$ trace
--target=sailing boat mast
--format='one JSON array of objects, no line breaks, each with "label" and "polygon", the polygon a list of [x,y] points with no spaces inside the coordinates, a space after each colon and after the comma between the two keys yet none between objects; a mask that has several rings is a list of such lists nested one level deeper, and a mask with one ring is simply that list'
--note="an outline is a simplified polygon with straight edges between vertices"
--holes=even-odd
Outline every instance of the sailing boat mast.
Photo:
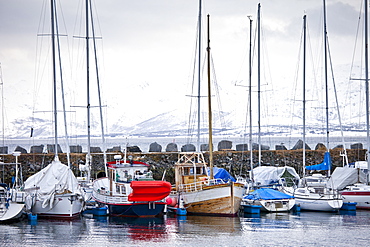
[{"label": "sailing boat mast", "polygon": [[212,116],[211,97],[211,88],[210,69],[210,36],[209,19],[210,15],[208,13],[207,18],[207,65],[208,85],[208,115],[209,135],[209,159],[210,173],[210,177],[211,181],[214,177],[213,170],[213,149],[212,130]]},{"label": "sailing boat mast", "polygon": [[[326,15],[326,0],[323,0],[323,4],[324,28],[323,32],[324,31],[323,35],[324,39],[324,63],[325,83],[325,87],[326,103],[325,101],[326,109],[325,107],[326,115],[326,147],[328,153],[329,151],[329,109],[328,104],[329,106],[328,93],[329,95],[328,88],[328,83],[327,54],[327,34]],[[329,177],[331,173],[330,169],[330,165],[328,171],[328,175]]]},{"label": "sailing boat mast", "polygon": [[90,102],[90,78],[89,73],[90,75],[89,66],[90,61],[89,56],[89,10],[88,12],[89,6],[89,0],[86,0],[86,51],[86,68],[87,88],[87,150],[86,163],[90,170],[91,164],[91,136],[90,115],[91,106]]},{"label": "sailing boat mast", "polygon": [[306,132],[305,128],[306,128],[305,122],[306,116],[306,15],[304,15],[303,18],[303,63],[303,157],[303,167],[302,165],[303,171],[303,178],[305,175],[305,153],[306,137],[305,132]]},{"label": "sailing boat mast", "polygon": [[[103,156],[104,164],[108,164],[107,163],[106,147],[105,140],[104,123],[103,119],[103,115],[102,106],[103,108],[101,97],[99,74],[98,63],[97,59],[96,44],[96,39],[95,32],[94,21],[92,13],[91,2],[90,3],[90,9],[91,25],[93,41],[94,52],[95,56],[95,65],[97,85],[98,97],[99,105],[99,109],[101,126],[101,130],[103,149]],[[104,165],[105,169],[105,173],[107,174],[107,169],[106,165]]]},{"label": "sailing boat mast", "polygon": [[260,96],[261,92],[260,83],[260,65],[261,61],[260,56],[260,33],[261,29],[260,22],[260,11],[261,5],[259,2],[258,6],[257,21],[257,31],[258,49],[258,53],[257,57],[258,69],[257,73],[258,81],[258,143],[259,149],[258,147],[259,154],[258,161],[258,165],[261,166],[261,121],[260,114],[261,116],[260,107]]},{"label": "sailing boat mast", "polygon": [[250,30],[249,49],[249,108],[250,106],[249,115],[250,123],[249,134],[249,138],[250,156],[250,164],[252,176],[252,180],[253,178],[253,157],[252,138],[252,21],[251,16],[248,16],[250,23]]},{"label": "sailing boat mast", "polygon": [[[368,67],[368,1],[366,0],[364,5],[365,7],[364,15],[365,13],[365,26],[364,24],[365,30],[365,78],[366,98],[366,112],[367,140],[367,159],[368,171],[370,171],[370,135],[369,124],[370,126],[369,119],[369,83],[368,72],[369,74]],[[369,181],[369,174],[368,172],[367,181],[368,183]]]},{"label": "sailing boat mast", "polygon": [[198,123],[197,130],[197,146],[199,153],[200,151],[200,115],[201,117],[200,110],[201,90],[201,35],[201,20],[202,4],[202,0],[199,0],[199,5],[198,24],[198,93],[197,97],[198,101],[198,109],[197,114],[198,120],[197,125]]},{"label": "sailing boat mast", "polygon": [[52,56],[53,76],[53,93],[54,113],[54,132],[55,148],[54,152],[55,154],[55,158],[56,162],[59,158],[58,157],[58,146],[57,119],[57,102],[56,98],[57,98],[56,77],[56,66],[55,45],[55,23],[54,19],[55,17],[55,13],[54,0],[51,0],[51,29],[52,49]]},{"label": "sailing boat mast", "polygon": [[326,0],[323,0],[323,4],[324,26],[324,31],[323,35],[324,39],[324,68],[325,78],[326,106],[326,143],[327,151],[329,151],[329,115],[328,102],[329,104],[328,97],[328,80],[327,61],[327,34],[326,15]]}]

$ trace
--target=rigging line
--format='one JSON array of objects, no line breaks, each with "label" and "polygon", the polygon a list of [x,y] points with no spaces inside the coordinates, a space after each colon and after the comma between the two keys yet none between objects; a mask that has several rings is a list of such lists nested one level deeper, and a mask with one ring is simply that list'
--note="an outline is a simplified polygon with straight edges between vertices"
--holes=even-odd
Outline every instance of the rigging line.
[{"label": "rigging line", "polygon": [[[360,27],[362,22],[361,21],[363,5],[363,1],[361,1],[361,4],[358,19],[356,33],[355,37],[355,41],[352,56],[351,65],[347,87],[345,101],[345,105],[348,105],[348,103],[347,102],[352,100],[353,99],[347,95],[352,91],[350,90],[351,86],[351,76],[353,73],[355,56],[356,54],[358,38],[359,38]],[[360,99],[360,102],[358,112],[361,112],[362,106],[362,102]],[[365,45],[362,45],[360,54],[363,54],[364,52],[362,50],[364,46]],[[361,63],[360,68],[363,68],[362,62],[364,62],[361,59]],[[362,70],[360,70],[360,78],[362,78]],[[360,97],[359,97],[361,100],[361,96],[362,90],[360,90]],[[350,101],[349,106],[351,108],[352,106],[351,102]],[[358,119],[359,120],[358,124],[360,124],[361,121],[359,117]],[[350,109],[348,111],[352,113],[352,109]],[[364,39],[361,39],[362,42],[364,42]]]},{"label": "rigging line", "polygon": [[226,123],[223,116],[223,113],[221,105],[221,100],[219,90],[219,86],[217,82],[215,70],[213,58],[212,54],[211,56],[212,71],[212,75],[214,79],[213,83],[214,87],[214,91],[216,92],[216,99],[218,107],[218,112],[219,118],[221,125],[222,128],[226,129]]},{"label": "rigging line", "polygon": [[101,90],[99,74],[98,63],[96,48],[95,30],[94,23],[93,15],[92,11],[91,0],[89,0],[90,2],[90,16],[91,24],[93,39],[93,43],[95,58],[95,65],[97,81],[98,98],[99,104],[99,108],[101,123],[101,127],[103,147],[103,152],[104,164],[106,164],[107,163],[106,148],[105,138],[104,129],[103,114],[102,109]]},{"label": "rigging line", "polygon": [[192,121],[193,103],[193,99],[195,82],[195,78],[197,61],[196,56],[197,58],[197,53],[199,45],[198,40],[199,31],[198,33],[199,25],[199,21],[198,21],[196,29],[196,35],[195,50],[193,61],[194,61],[193,66],[192,80],[191,89],[190,106],[189,110],[188,125],[188,137],[189,137],[193,130],[192,128],[194,123]]},{"label": "rigging line", "polygon": [[339,121],[341,134],[342,140],[343,149],[345,161],[346,161],[346,165],[348,165],[348,158],[345,144],[343,132],[341,116],[339,106],[337,93],[335,81],[334,76],[333,66],[332,62],[330,49],[329,46],[329,40],[327,36],[327,41],[329,60],[330,66],[332,78],[334,90],[335,97],[337,108],[338,119]]},{"label": "rigging line", "polygon": [[[39,40],[37,37],[36,42],[36,46],[35,53],[36,60],[34,70],[35,70],[34,79],[34,89],[35,89],[33,93],[33,109],[32,113],[35,110],[37,102],[38,96],[39,91],[40,93],[41,83],[41,76],[44,72],[40,72],[41,68],[41,61],[40,63],[42,51],[41,47],[42,47],[43,40],[41,37],[41,44],[39,44]],[[40,33],[40,30],[45,30],[46,16],[46,9],[47,5],[45,0],[43,3],[40,15],[38,29],[38,33]],[[34,115],[32,115],[32,122],[34,125]],[[48,49],[50,49],[50,46],[48,46]]]},{"label": "rigging line", "polygon": [[[60,39],[59,34],[59,27],[58,18],[57,14],[56,5],[54,5],[55,20],[56,32],[56,37],[58,53],[59,70],[60,76],[61,93],[62,99],[62,104],[64,120],[65,134],[65,139],[67,146],[67,157],[68,167],[70,167],[70,150],[68,138],[67,122],[66,117],[65,98],[64,86],[63,79],[62,63],[61,58]],[[57,148],[57,147],[58,146],[54,147]]]},{"label": "rigging line", "polygon": [[[271,99],[271,97],[268,97],[266,88],[267,86],[271,86],[272,94],[274,97],[273,85],[272,81],[271,70],[269,60],[269,56],[268,52],[265,32],[262,23],[261,24],[261,31],[262,43],[263,47],[262,49],[263,53],[262,60],[263,64],[265,64],[268,66],[263,66],[264,68],[268,68],[263,70],[263,77],[266,83],[264,93],[265,94],[261,93],[262,102],[264,102],[264,104],[262,104],[262,109],[263,109],[262,113],[264,113],[264,119],[268,122],[264,125],[260,124],[266,128],[269,133],[270,129],[270,120],[269,107],[267,99],[267,97]],[[259,19],[263,20],[263,16]],[[270,73],[267,74],[266,71]],[[269,80],[266,79],[269,77]],[[262,16],[262,12],[261,10],[261,14]]]},{"label": "rigging line", "polygon": [[292,91],[293,99],[289,102],[291,102],[291,113],[292,111],[290,125],[289,131],[290,129],[289,136],[289,143],[291,142],[292,136],[292,131],[294,123],[294,117],[299,116],[299,114],[294,114],[295,112],[295,104],[298,87],[298,77],[301,61],[301,55],[303,42],[304,36],[304,23],[301,31],[300,40],[300,42],[298,52],[298,57],[295,72],[294,76],[294,80],[293,93]]}]

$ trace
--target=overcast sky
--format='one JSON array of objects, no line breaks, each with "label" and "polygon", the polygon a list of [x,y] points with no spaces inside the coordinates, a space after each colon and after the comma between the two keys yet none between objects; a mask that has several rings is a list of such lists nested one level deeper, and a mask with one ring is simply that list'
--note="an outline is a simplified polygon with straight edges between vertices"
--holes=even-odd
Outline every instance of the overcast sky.
[{"label": "overcast sky", "polygon": [[[104,103],[107,104],[107,117],[111,123],[117,122],[114,113],[125,114],[127,118],[123,124],[128,126],[142,119],[152,117],[159,112],[170,111],[184,104],[192,82],[199,0],[92,0],[94,7],[94,15],[97,35],[103,39],[97,41],[99,52],[99,62]],[[323,0],[209,0],[203,2],[203,29],[205,34],[206,15],[211,14],[211,48],[218,84],[225,95],[230,91],[241,91],[234,86],[236,81],[246,84],[248,79],[248,65],[249,15],[256,24],[257,3],[261,3],[261,15],[263,34],[264,74],[268,73],[268,78],[273,78],[274,87],[288,87],[293,83],[295,72],[302,29],[302,16],[307,13],[310,35],[315,45],[322,36]],[[48,37],[36,35],[49,33],[49,0],[0,0],[0,60],[2,69],[8,121],[15,117],[30,117],[36,105],[45,105],[46,94],[51,92],[42,89],[48,87],[40,83],[46,78],[47,65],[43,56],[47,56],[49,47]],[[62,49],[67,54],[62,59],[67,64],[64,68],[67,92],[71,104],[83,105],[86,101],[83,63],[82,59],[84,51],[82,40],[72,36],[83,36],[83,0],[58,0],[60,33],[69,37],[61,37]],[[327,25],[331,52],[334,65],[351,64],[359,15],[363,0],[327,0]]]}]

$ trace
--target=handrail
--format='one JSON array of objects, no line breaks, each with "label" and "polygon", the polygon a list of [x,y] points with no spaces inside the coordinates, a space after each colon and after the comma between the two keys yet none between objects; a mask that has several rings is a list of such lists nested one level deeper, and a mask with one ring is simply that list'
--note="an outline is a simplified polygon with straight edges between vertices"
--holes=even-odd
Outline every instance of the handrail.
[{"label": "handrail", "polygon": [[226,184],[228,183],[223,180],[218,178],[218,179],[207,180],[203,181],[198,181],[193,183],[185,184],[181,184],[179,187],[179,191],[192,192],[200,191],[204,189],[204,187],[206,187],[212,185],[222,184]]}]

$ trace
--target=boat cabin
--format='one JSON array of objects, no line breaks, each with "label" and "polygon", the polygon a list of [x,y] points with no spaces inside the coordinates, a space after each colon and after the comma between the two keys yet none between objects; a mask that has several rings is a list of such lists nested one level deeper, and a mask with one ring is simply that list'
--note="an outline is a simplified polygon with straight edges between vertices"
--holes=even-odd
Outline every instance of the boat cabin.
[{"label": "boat cabin", "polygon": [[188,190],[191,188],[197,190],[198,186],[204,185],[204,184],[208,183],[209,177],[207,174],[207,167],[202,153],[180,153],[179,158],[175,166],[175,172],[176,190],[179,191],[184,190]]},{"label": "boat cabin", "polygon": [[143,181],[150,180],[148,181],[154,180],[152,176],[152,172],[149,171],[149,165],[145,163],[137,161],[129,160],[122,160],[121,155],[117,155],[114,157],[116,161],[108,162],[107,164],[109,177],[113,182],[129,183],[132,181]]}]

